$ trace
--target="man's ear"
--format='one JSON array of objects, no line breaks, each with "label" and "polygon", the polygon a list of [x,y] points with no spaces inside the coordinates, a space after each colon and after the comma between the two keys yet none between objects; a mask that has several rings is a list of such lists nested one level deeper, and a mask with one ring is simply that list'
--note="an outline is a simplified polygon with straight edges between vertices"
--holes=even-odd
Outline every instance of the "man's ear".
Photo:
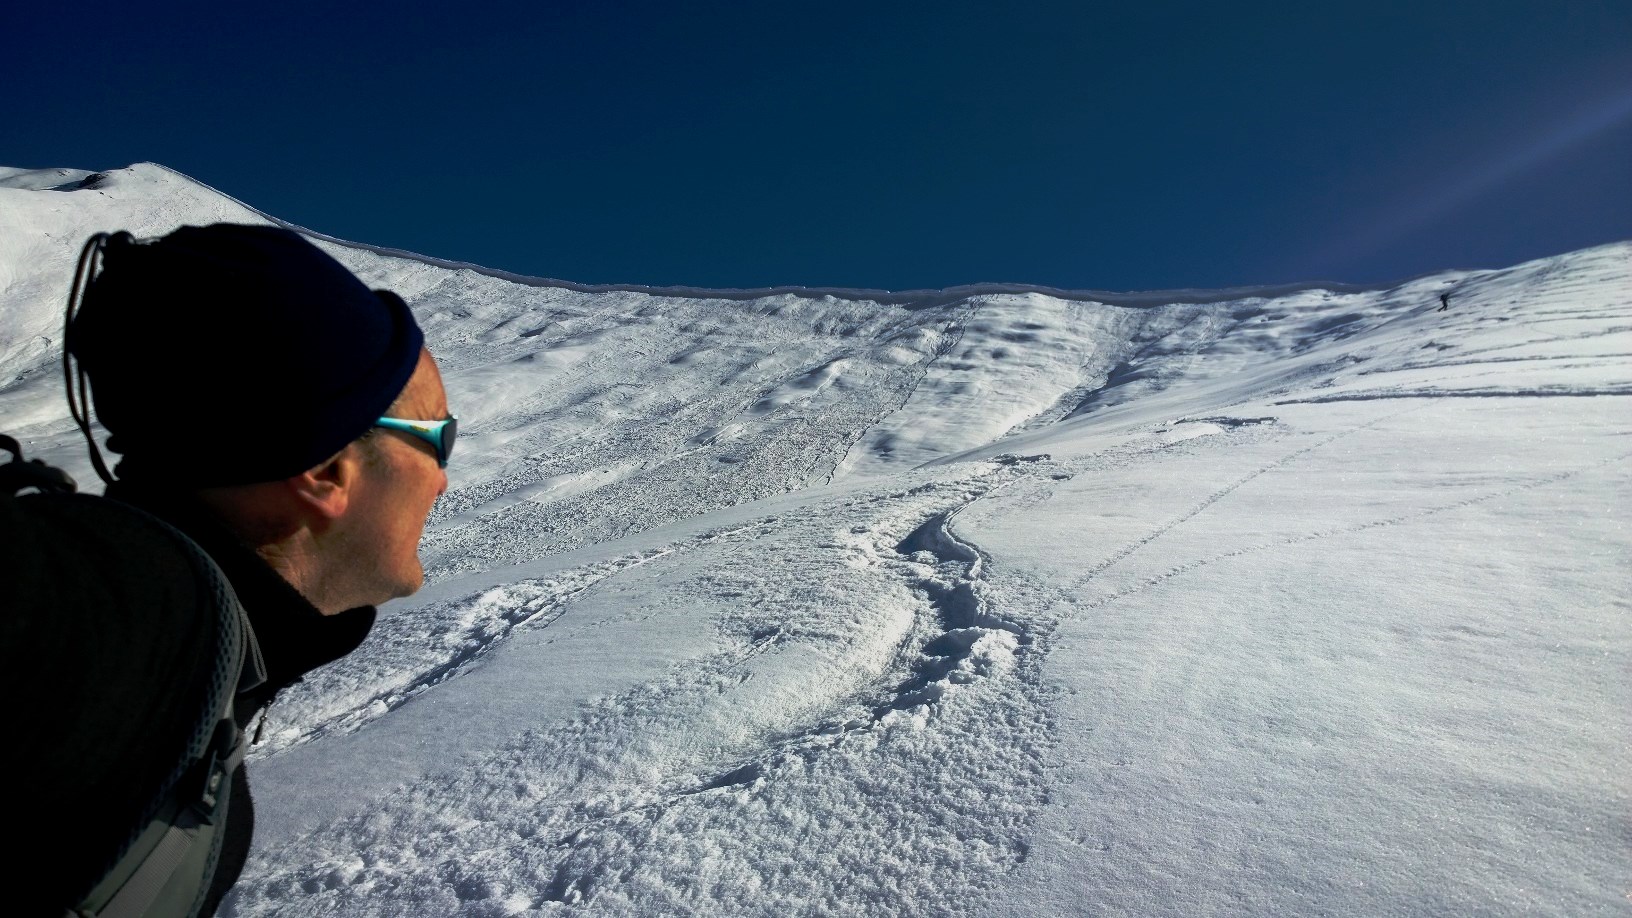
[{"label": "man's ear", "polygon": [[361,476],[363,461],[360,444],[354,442],[321,465],[286,480],[286,484],[302,508],[317,519],[320,527],[325,527],[345,514]]}]

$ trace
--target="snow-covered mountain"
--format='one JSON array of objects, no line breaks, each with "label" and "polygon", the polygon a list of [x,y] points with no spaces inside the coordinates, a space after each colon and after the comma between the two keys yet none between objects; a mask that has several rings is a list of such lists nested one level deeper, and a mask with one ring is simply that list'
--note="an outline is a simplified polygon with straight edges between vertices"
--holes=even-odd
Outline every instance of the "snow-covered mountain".
[{"label": "snow-covered mountain", "polygon": [[[389,606],[365,648],[285,693],[252,760],[260,823],[256,858],[226,909],[239,915],[780,914],[1612,914],[1626,909],[1632,737],[1631,493],[1632,243],[1615,243],[1500,270],[1450,271],[1394,285],[1120,294],[1003,286],[917,292],[607,288],[534,279],[317,237],[366,280],[410,301],[443,368],[463,439],[423,550],[431,582],[416,598]],[[89,479],[60,391],[60,323],[75,254],[92,231],[158,234],[183,223],[276,220],[158,165],[101,172],[0,169],[0,429]]]}]

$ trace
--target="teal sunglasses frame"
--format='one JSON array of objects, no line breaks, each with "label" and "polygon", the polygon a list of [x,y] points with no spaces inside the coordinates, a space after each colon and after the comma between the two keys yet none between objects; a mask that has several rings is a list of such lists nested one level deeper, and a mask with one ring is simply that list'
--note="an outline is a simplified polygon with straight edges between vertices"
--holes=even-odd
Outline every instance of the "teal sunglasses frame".
[{"label": "teal sunglasses frame", "polygon": [[430,444],[435,450],[439,467],[446,468],[457,436],[457,418],[450,414],[447,418],[435,421],[381,417],[375,422],[375,426],[409,434]]}]

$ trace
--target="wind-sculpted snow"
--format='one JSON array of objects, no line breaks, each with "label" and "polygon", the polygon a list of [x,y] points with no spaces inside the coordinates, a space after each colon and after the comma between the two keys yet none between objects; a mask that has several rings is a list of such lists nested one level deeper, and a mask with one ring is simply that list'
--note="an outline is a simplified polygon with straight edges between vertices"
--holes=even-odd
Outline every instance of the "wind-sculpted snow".
[{"label": "wind-sculpted snow", "polygon": [[[455,403],[473,405],[467,454],[480,483],[458,482],[439,512],[426,552],[435,573],[468,571],[476,554],[482,565],[535,557],[825,481],[857,436],[894,407],[943,332],[933,317],[899,311],[877,314],[860,303],[823,309],[801,302],[656,301],[634,294],[620,311],[587,312],[563,306],[520,323],[496,316],[480,347],[446,341],[432,325],[432,348],[447,355],[451,375],[469,382],[452,384]],[[502,416],[486,417],[483,404],[506,405]]]},{"label": "wind-sculpted snow", "polygon": [[[223,911],[231,916],[778,915],[1615,914],[1624,909],[1632,616],[1624,588],[1631,561],[1632,243],[1611,244],[1504,269],[1447,271],[1376,289],[1337,285],[1126,294],[989,285],[947,291],[689,290],[564,284],[320,237],[370,284],[400,291],[421,319],[461,420],[461,442],[422,549],[428,587],[386,607],[364,647],[279,695],[249,756],[257,803],[257,850]],[[0,170],[0,414],[30,453],[88,472],[59,391],[61,302],[79,243],[97,229],[159,233],[180,222],[273,219],[159,166],[116,170]]]}]

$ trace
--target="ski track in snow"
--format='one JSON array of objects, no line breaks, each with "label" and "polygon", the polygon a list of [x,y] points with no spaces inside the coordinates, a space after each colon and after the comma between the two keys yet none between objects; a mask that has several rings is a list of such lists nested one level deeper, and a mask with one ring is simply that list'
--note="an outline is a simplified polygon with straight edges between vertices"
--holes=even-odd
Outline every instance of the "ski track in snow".
[{"label": "ski track in snow", "polygon": [[[890,411],[880,416],[880,419],[899,412],[907,406],[923,383],[934,364],[955,349],[962,341],[969,321],[978,309],[978,304],[973,304],[961,313],[949,317],[946,327],[941,331],[941,342],[934,350],[928,360],[924,361],[910,384],[902,388],[899,400]],[[851,458],[867,437],[876,428],[878,419],[862,428],[850,441],[843,454],[843,458],[828,472],[825,483],[832,484],[842,471],[851,464]]]},{"label": "ski track in snow", "polygon": [[1274,405],[1305,404],[1319,404],[1337,402],[1408,399],[1473,398],[1552,398],[1557,397],[1578,398],[1611,397],[1632,395],[1632,386],[1584,389],[1571,387],[1543,388],[1498,388],[1450,390],[1446,389],[1392,389],[1352,392],[1277,401]]},{"label": "ski track in snow", "polygon": [[[1365,532],[1376,529],[1405,525],[1541,488],[1557,485],[1632,458],[1631,451],[1582,466],[1450,503],[1355,525],[1330,528],[1235,549],[1174,566],[1159,574],[1145,578],[1137,583],[1078,606],[1077,615],[1099,609],[1177,577],[1220,562],[1295,545]],[[1198,515],[1200,511],[1217,502],[1217,498],[1207,501],[1195,511],[1116,553],[1111,560],[1073,582],[1067,592],[1087,585],[1108,569],[1146,546],[1157,538]],[[1293,457],[1288,458],[1254,473],[1218,495],[1223,496],[1274,467],[1279,467]],[[1316,446],[1323,446],[1339,438],[1334,437]],[[1312,447],[1293,455],[1305,454],[1317,447]]]},{"label": "ski track in snow", "polygon": [[[1214,492],[1183,514],[1159,526],[1142,538],[1125,546],[1094,566],[1078,580],[1078,585],[1085,584],[1135,553],[1146,548],[1167,533],[1190,521],[1243,486],[1268,473],[1352,435],[1374,427],[1415,409],[1408,409],[1407,412],[1397,412],[1329,436],[1311,445],[1294,451],[1275,461],[1256,468],[1251,472]],[[1272,419],[1254,419],[1259,422]]]}]

